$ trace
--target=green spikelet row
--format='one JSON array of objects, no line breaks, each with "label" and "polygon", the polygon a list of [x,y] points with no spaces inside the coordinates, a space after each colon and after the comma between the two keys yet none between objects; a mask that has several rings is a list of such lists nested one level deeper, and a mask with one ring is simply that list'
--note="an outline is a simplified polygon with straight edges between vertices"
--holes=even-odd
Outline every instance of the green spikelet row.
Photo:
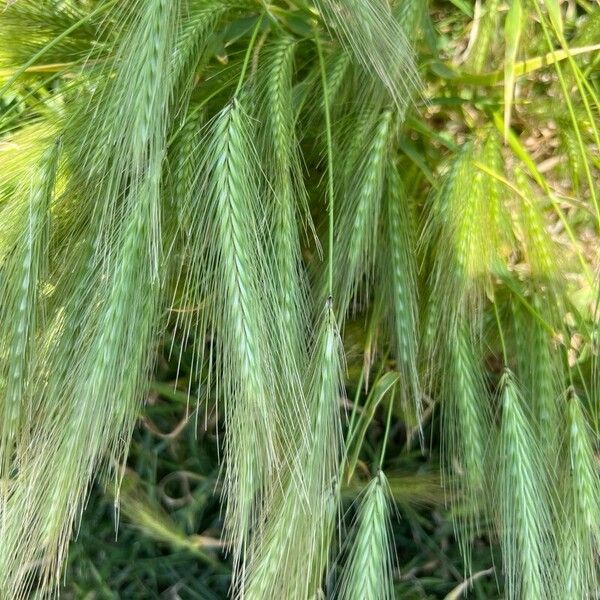
[{"label": "green spikelet row", "polygon": [[417,361],[418,357],[418,324],[417,271],[416,258],[414,254],[414,244],[408,199],[396,166],[392,164],[388,168],[386,185],[385,212],[385,227],[390,253],[384,263],[390,267],[389,276],[385,268],[386,278],[390,282],[388,293],[391,298],[393,328],[396,358],[401,372],[404,378],[402,389],[406,397],[410,397],[415,404],[418,416],[422,413],[421,393]]},{"label": "green spikelet row", "polygon": [[[154,0],[142,12],[140,21],[122,50],[129,57],[107,92],[117,98],[125,85],[131,85],[129,68],[139,66],[143,83],[121,108],[120,118],[109,124],[112,114],[107,116],[106,129],[117,143],[122,162],[117,168],[114,162],[103,163],[104,152],[99,158],[97,169],[106,168],[98,187],[91,192],[97,198],[107,194],[113,201],[98,206],[98,230],[89,270],[82,282],[85,288],[67,301],[66,309],[54,315],[54,333],[58,349],[73,343],[80,351],[79,361],[71,368],[60,350],[47,357],[50,379],[39,391],[42,421],[32,431],[32,442],[20,458],[20,469],[10,493],[3,497],[2,521],[4,542],[0,562],[0,581],[16,600],[26,597],[37,577],[54,587],[90,481],[102,458],[106,456],[121,459],[129,440],[151,363],[145,348],[153,340],[161,289],[159,274],[162,250],[160,223],[161,176],[165,130],[164,117],[169,96],[169,81],[164,79],[164,66],[173,44],[178,5]],[[26,541],[18,532],[26,526],[36,537]],[[94,288],[90,305],[89,286],[96,276],[103,284]],[[40,572],[22,567],[40,561]],[[122,401],[115,404],[110,402],[112,392]],[[127,188],[123,189],[124,178],[132,177]],[[155,86],[159,86],[162,94],[155,94]],[[93,153],[96,147],[92,143],[88,152]],[[52,465],[60,465],[59,472]]]},{"label": "green spikelet row", "polygon": [[480,318],[482,297],[489,284],[488,274],[497,255],[497,244],[490,240],[488,234],[490,218],[496,218],[494,209],[490,210],[489,201],[494,199],[493,194],[490,198],[483,196],[486,191],[484,172],[475,168],[474,159],[476,148],[473,141],[463,147],[451,165],[440,191],[432,197],[430,215],[425,231],[427,240],[434,253],[434,266],[430,275],[432,288],[430,317],[434,322],[428,325],[428,331],[445,330],[450,339],[454,338],[463,310],[471,309]]},{"label": "green spikelet row", "polygon": [[250,118],[241,101],[235,99],[216,118],[209,133],[207,159],[201,170],[208,175],[203,191],[211,200],[210,230],[214,231],[218,245],[215,258],[219,280],[223,283],[222,313],[214,314],[214,325],[219,332],[223,348],[218,369],[222,374],[227,426],[225,492],[228,502],[226,517],[230,539],[238,558],[246,549],[249,531],[258,518],[256,513],[264,487],[277,470],[279,461],[276,405],[272,400],[274,385],[268,352],[269,344],[266,316],[261,310],[263,306],[261,286],[264,262],[256,251],[260,248],[257,207],[260,196],[256,172],[249,170],[247,157],[256,153],[251,140]]},{"label": "green spikelet row", "polygon": [[330,559],[329,548],[333,534],[339,499],[339,477],[338,472],[341,449],[341,427],[338,404],[341,392],[342,372],[342,359],[339,334],[329,301],[316,334],[310,367],[305,386],[311,425],[310,435],[293,463],[286,485],[273,503],[270,516],[250,556],[244,597],[254,600],[272,596],[299,599],[314,597],[319,591]]},{"label": "green spikelet row", "polygon": [[23,221],[22,232],[1,267],[2,293],[0,299],[2,331],[0,339],[3,343],[1,354],[4,386],[0,402],[0,456],[2,460],[0,467],[0,479],[9,476],[11,459],[15,443],[21,435],[26,411],[31,408],[27,390],[31,385],[34,371],[33,364],[36,359],[36,340],[42,319],[42,287],[48,276],[48,261],[50,213],[57,173],[60,149],[58,142],[42,156],[40,168],[22,190],[26,202],[17,205]]},{"label": "green spikelet row", "polygon": [[478,524],[486,507],[486,470],[489,453],[490,415],[482,366],[478,360],[476,346],[467,325],[464,322],[457,332],[456,338],[448,342],[449,348],[446,368],[447,378],[443,388],[443,419],[445,438],[444,456],[450,479],[449,484],[457,499],[463,499],[464,509],[460,511],[455,519],[455,527],[466,562],[467,570],[470,570],[470,545],[474,535],[478,533]]},{"label": "green spikelet row", "polygon": [[591,598],[598,585],[597,566],[594,559],[600,540],[600,521],[598,513],[600,503],[600,481],[592,444],[592,435],[579,398],[574,392],[567,398],[568,426],[568,459],[566,483],[567,487],[565,508],[566,512],[561,533],[562,566],[564,570],[564,597]]},{"label": "green spikelet row", "polygon": [[333,0],[318,0],[316,3],[328,25],[338,32],[342,42],[367,71],[372,72],[379,78],[399,108],[405,108],[418,81],[411,51],[402,28],[393,18],[387,6],[374,0],[350,0],[342,4]]},{"label": "green spikelet row", "polygon": [[524,410],[523,401],[511,372],[505,372],[501,383],[502,421],[500,436],[501,477],[500,481],[501,523],[501,539],[503,552],[507,598],[557,598],[556,571],[552,571],[553,556],[548,552],[553,549],[551,511],[548,505],[548,495],[542,476],[542,463],[528,417]]},{"label": "green spikelet row", "polygon": [[523,195],[518,199],[521,205],[519,213],[522,230],[524,248],[527,253],[528,263],[531,269],[533,279],[544,282],[552,282],[555,278],[558,257],[555,252],[553,243],[549,236],[543,221],[543,217],[532,195],[530,186],[522,171],[518,170],[515,173],[515,179]]},{"label": "green spikelet row", "polygon": [[390,529],[391,512],[388,485],[384,474],[380,472],[370,483],[366,489],[358,511],[355,536],[349,557],[342,577],[339,598],[346,600],[390,600],[394,598],[392,578],[393,562]]},{"label": "green spikelet row", "polygon": [[[373,266],[376,253],[375,243],[380,217],[388,159],[389,144],[393,126],[393,119],[391,111],[383,111],[370,135],[367,155],[359,160],[355,177],[350,188],[346,193],[347,200],[340,216],[340,225],[334,247],[336,264],[334,271],[336,275],[334,297],[341,311],[345,313],[351,306],[352,299],[363,283],[363,276],[369,283],[373,277]],[[353,235],[346,235],[350,230]]]},{"label": "green spikelet row", "polygon": [[[295,129],[295,116],[292,109],[293,81],[292,77],[296,44],[293,38],[282,36],[270,49],[266,61],[269,67],[265,74],[266,79],[263,100],[259,103],[267,111],[260,119],[268,125],[265,134],[265,163],[270,171],[269,176],[273,193],[273,228],[274,234],[275,274],[279,281],[279,293],[282,298],[281,307],[285,330],[289,330],[289,338],[300,343],[305,336],[302,324],[305,320],[306,308],[306,293],[298,259],[301,248],[298,225],[299,216],[307,213],[306,199]],[[300,351],[297,347],[293,354],[299,359]]]}]

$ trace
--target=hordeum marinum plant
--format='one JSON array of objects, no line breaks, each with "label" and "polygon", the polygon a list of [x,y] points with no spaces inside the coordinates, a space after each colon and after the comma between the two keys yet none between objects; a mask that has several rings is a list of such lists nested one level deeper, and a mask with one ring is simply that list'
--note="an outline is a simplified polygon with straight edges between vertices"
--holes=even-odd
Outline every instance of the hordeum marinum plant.
[{"label": "hordeum marinum plant", "polygon": [[600,201],[600,4],[590,0],[10,0],[0,11],[0,598],[193,598],[284,599],[499,598],[533,600],[598,598],[600,538],[598,304]]}]

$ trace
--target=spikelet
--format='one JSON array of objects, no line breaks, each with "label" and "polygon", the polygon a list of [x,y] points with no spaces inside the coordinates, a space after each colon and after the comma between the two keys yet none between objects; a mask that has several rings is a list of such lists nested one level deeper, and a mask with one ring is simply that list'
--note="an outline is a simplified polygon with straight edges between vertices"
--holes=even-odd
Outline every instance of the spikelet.
[{"label": "spikelet", "polygon": [[267,258],[267,249],[272,248],[273,242],[263,225],[266,219],[262,203],[263,176],[254,144],[254,121],[244,106],[245,98],[234,98],[209,124],[200,143],[203,149],[197,168],[200,178],[198,188],[189,200],[184,215],[190,229],[190,243],[188,251],[193,268],[185,275],[184,287],[197,296],[194,305],[204,303],[206,297],[214,299],[202,314],[196,339],[202,343],[207,332],[215,332],[218,346],[211,358],[214,362],[218,390],[223,395],[226,431],[225,446],[224,497],[227,503],[225,518],[227,540],[233,551],[236,568],[240,568],[249,546],[250,531],[262,521],[262,510],[268,505],[271,492],[282,485],[281,476],[305,435],[306,419],[302,395],[289,394],[290,390],[298,390],[299,374],[293,359],[289,358],[289,331],[278,327],[278,320],[271,317],[280,314],[279,285]]},{"label": "spikelet", "polygon": [[310,419],[310,437],[301,449],[297,460],[285,486],[275,500],[266,521],[255,540],[247,570],[246,599],[255,600],[272,597],[300,600],[317,596],[329,561],[329,549],[331,545],[339,499],[339,464],[341,449],[341,427],[338,404],[342,389],[342,359],[340,337],[329,301],[319,325],[306,384],[306,396],[309,403]]},{"label": "spikelet", "polygon": [[401,26],[397,23],[387,5],[377,0],[317,0],[316,4],[323,16],[326,23],[334,33],[338,34],[343,44],[368,73],[373,72],[381,81],[400,110],[405,109],[419,84],[411,50]]},{"label": "spikelet", "polygon": [[[432,289],[430,316],[432,322],[428,324],[427,333],[444,331],[448,338],[452,339],[465,311],[472,311],[474,318],[473,330],[480,328],[483,298],[490,293],[492,271],[500,257],[500,236],[495,236],[498,224],[504,220],[503,211],[495,185],[490,182],[490,176],[475,165],[480,146],[479,142],[473,141],[465,144],[451,165],[439,192],[432,197],[424,236],[434,256],[434,265],[430,276]],[[481,158],[490,162],[492,167],[499,168],[499,158],[491,142],[487,142]],[[429,340],[427,345],[432,348]]]},{"label": "spikelet", "polygon": [[558,265],[560,264],[559,257],[553,242],[546,229],[543,214],[540,210],[535,198],[532,193],[531,187],[526,177],[522,171],[517,169],[514,174],[516,182],[521,194],[518,200],[520,205],[518,215],[523,245],[532,279],[539,284],[555,284],[557,279]]},{"label": "spikelet", "polygon": [[565,480],[566,488],[565,514],[562,522],[561,554],[564,577],[563,598],[593,598],[597,593],[599,586],[596,558],[600,542],[600,480],[592,443],[592,431],[588,424],[580,398],[572,391],[567,399],[568,453],[568,461]]},{"label": "spikelet", "polygon": [[[304,101],[306,106],[306,124],[299,122],[304,127],[319,126],[326,112],[326,104],[329,111],[331,120],[337,125],[331,129],[334,137],[339,131],[342,121],[347,118],[347,113],[356,109],[356,100],[358,72],[364,77],[366,76],[353,60],[353,56],[341,48],[336,48],[335,52],[325,52],[325,47],[321,46],[321,50],[323,54],[323,68],[326,84],[324,89],[321,67],[320,63],[314,67],[308,80],[309,88]],[[323,143],[327,136],[323,136]]]},{"label": "spikelet", "polygon": [[[351,306],[351,302],[362,285],[365,277],[367,285],[373,280],[373,271],[376,253],[376,241],[384,191],[386,170],[389,164],[388,155],[394,128],[394,117],[392,111],[386,110],[379,116],[368,136],[368,149],[358,161],[355,173],[345,193],[345,202],[340,207],[339,224],[334,245],[334,298],[341,314],[345,314]],[[351,157],[344,153],[352,164]]]},{"label": "spikelet", "polygon": [[31,409],[28,391],[34,377],[34,367],[36,352],[36,341],[43,316],[42,286],[48,277],[48,255],[50,216],[50,209],[55,187],[61,142],[57,142],[43,154],[39,165],[31,175],[22,191],[25,201],[16,203],[17,218],[22,224],[22,230],[0,269],[1,290],[0,295],[0,328],[2,384],[0,400],[0,480],[10,475],[10,467],[15,445],[21,435],[26,413]]},{"label": "spikelet", "polygon": [[17,190],[22,189],[22,182],[31,178],[31,174],[39,167],[41,160],[53,139],[57,139],[58,135],[55,128],[42,121],[35,121],[25,122],[22,127],[9,133],[4,133],[0,147],[0,154],[2,161],[2,169],[0,173],[0,210],[2,215],[0,237],[0,260],[4,260],[6,253],[13,246],[20,231],[22,211],[11,209],[12,202],[22,200],[22,194],[16,194]]},{"label": "spikelet", "polygon": [[[558,441],[558,435],[563,418],[559,405],[560,394],[558,386],[564,371],[561,362],[561,354],[551,347],[553,343],[548,333],[537,320],[530,320],[531,334],[531,349],[534,353],[530,357],[531,381],[531,393],[539,434],[540,445],[546,456],[547,463],[549,467],[555,464],[557,458],[556,449]],[[534,307],[539,311],[543,311],[544,299],[536,295],[533,300]]]},{"label": "spikelet", "polygon": [[[352,196],[356,194],[356,187],[361,177],[367,176],[367,171],[364,171],[366,158],[364,154],[365,148],[372,144],[374,133],[377,129],[382,110],[385,104],[385,97],[376,93],[368,95],[354,90],[359,97],[355,102],[355,106],[343,113],[333,133],[334,137],[334,171],[344,175],[336,185],[336,195],[344,198],[346,194]],[[366,87],[363,76],[358,75],[354,84],[348,83],[348,87],[352,88],[356,85],[362,88]],[[343,209],[344,202],[338,208]]]},{"label": "spikelet", "polygon": [[475,535],[479,533],[479,523],[486,508],[486,490],[490,427],[490,410],[482,365],[478,353],[478,345],[467,323],[463,322],[457,331],[454,339],[446,341],[447,351],[442,386],[443,460],[448,479],[447,484],[453,496],[452,500],[458,503],[461,508],[453,515],[454,525],[467,571],[471,568],[471,556],[470,545]]},{"label": "spikelet", "polygon": [[293,37],[281,36],[264,52],[264,81],[260,82],[256,104],[261,108],[258,119],[264,124],[262,147],[265,169],[273,194],[272,219],[274,263],[274,275],[278,280],[283,326],[293,346],[292,351],[296,360],[300,360],[301,348],[305,348],[306,296],[306,285],[301,263],[301,249],[298,222],[309,216],[298,144],[295,128],[295,116],[293,108],[293,76],[294,59],[297,45]]},{"label": "spikelet", "polygon": [[417,41],[422,33],[422,26],[427,14],[427,4],[419,0],[405,0],[394,5],[392,8],[395,18],[402,28],[408,40],[412,42]]},{"label": "spikelet", "polygon": [[544,465],[530,420],[524,408],[524,402],[512,374],[508,370],[503,376],[501,383],[502,424],[501,424],[499,453],[500,463],[500,485],[499,489],[501,541],[503,556],[507,598],[558,598],[557,574],[552,564],[556,560],[552,526],[552,513],[543,473]]},{"label": "spikelet", "polygon": [[196,202],[201,201],[204,207],[195,205],[195,215],[191,213],[194,244],[192,258],[202,265],[203,236],[211,231],[215,247],[208,249],[210,256],[205,275],[210,282],[204,292],[219,299],[211,316],[212,325],[218,334],[221,348],[217,355],[217,367],[224,396],[227,433],[225,443],[225,485],[227,537],[232,545],[237,562],[246,551],[249,532],[258,519],[257,511],[267,485],[277,473],[280,461],[276,394],[265,299],[269,299],[271,281],[266,277],[259,224],[260,192],[255,150],[251,135],[251,120],[241,101],[236,98],[214,118],[208,131],[200,171],[205,178]]},{"label": "spikelet", "polygon": [[[327,72],[327,94],[329,102],[335,115],[336,107],[344,105],[344,100],[348,100],[348,94],[350,86],[345,86],[344,83],[347,83],[352,74],[352,64],[350,55],[345,52],[341,52],[334,55],[329,62]],[[319,107],[323,109],[322,100]],[[321,93],[318,97],[321,98]]]},{"label": "spikelet", "polygon": [[[504,175],[504,162],[500,137],[492,128],[485,128],[481,136],[483,138],[481,154],[481,162],[490,171],[487,173],[483,172],[483,178],[481,182],[483,199],[482,215],[483,223],[491,246],[496,249],[496,253],[500,253],[503,245],[510,241],[511,235],[509,218],[503,204],[503,197],[507,194],[503,183],[497,179]],[[492,265],[497,258],[493,255],[489,258]]]},{"label": "spikelet", "polygon": [[566,119],[561,119],[559,127],[559,133],[561,141],[561,145],[566,151],[568,171],[574,190],[578,196],[585,177],[585,166],[580,154],[575,133],[570,122]]},{"label": "spikelet", "polygon": [[198,183],[197,163],[198,157],[197,149],[202,138],[205,115],[196,106],[192,105],[185,116],[175,139],[170,149],[171,195],[169,199],[171,210],[174,214],[176,223],[172,225],[180,237],[189,242],[191,232],[189,227],[190,221],[186,212],[190,195],[194,193]]},{"label": "spikelet", "polygon": [[[27,597],[34,582],[54,588],[66,555],[68,541],[76,525],[90,481],[106,457],[121,461],[126,451],[152,361],[148,350],[156,330],[161,291],[162,241],[160,227],[162,165],[166,144],[166,116],[171,86],[168,64],[173,50],[179,3],[154,0],[139,8],[139,20],[117,50],[124,59],[113,79],[108,80],[104,98],[111,99],[96,123],[87,125],[90,141],[95,127],[113,142],[111,158],[94,143],[83,149],[83,165],[94,163],[99,179],[86,190],[88,196],[82,206],[94,206],[96,221],[85,233],[94,239],[90,253],[71,259],[80,278],[54,292],[74,291],[55,312],[45,342],[42,386],[36,389],[38,408],[31,435],[32,443],[20,454],[20,469],[9,491],[4,492],[1,517],[3,542],[0,557],[0,583],[3,595],[19,600]],[[23,527],[31,533],[26,540],[22,535]],[[115,101],[122,101],[114,113]]]},{"label": "spikelet", "polygon": [[403,378],[401,388],[404,399],[412,399],[419,419],[422,411],[420,385],[417,365],[418,355],[418,339],[419,333],[418,312],[417,267],[414,249],[413,222],[410,217],[410,210],[401,177],[395,164],[390,164],[387,173],[384,220],[385,234],[389,251],[383,258],[382,278],[386,285],[392,313],[393,340],[398,368]]},{"label": "spikelet", "polygon": [[426,225],[425,236],[433,255],[434,262],[430,277],[432,289],[429,301],[424,343],[431,371],[428,375],[429,387],[436,388],[438,379],[443,413],[442,440],[445,466],[451,491],[464,505],[463,514],[454,515],[454,525],[465,561],[466,570],[470,571],[470,541],[479,530],[478,525],[482,510],[486,508],[485,485],[491,415],[482,362],[482,346],[483,302],[492,289],[492,274],[500,255],[500,237],[493,236],[504,216],[497,188],[488,174],[475,166],[476,156],[499,169],[501,162],[496,141],[486,141],[480,154],[481,142],[474,140],[463,147],[451,165],[441,189],[431,200],[429,221]]},{"label": "spikelet", "polygon": [[394,564],[391,528],[390,493],[385,475],[380,471],[367,487],[358,510],[356,532],[352,540],[352,546],[342,576],[339,598],[343,600],[391,600],[395,597],[393,587],[393,568]]}]

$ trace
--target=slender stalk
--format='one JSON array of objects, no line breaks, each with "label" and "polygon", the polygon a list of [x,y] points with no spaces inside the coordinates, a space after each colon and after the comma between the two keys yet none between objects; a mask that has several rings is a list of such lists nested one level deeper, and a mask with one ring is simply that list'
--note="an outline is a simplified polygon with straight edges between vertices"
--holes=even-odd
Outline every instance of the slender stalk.
[{"label": "slender stalk", "polygon": [[328,286],[329,296],[333,299],[334,261],[334,229],[335,225],[334,202],[335,201],[333,159],[333,146],[332,129],[330,109],[330,99],[328,89],[327,76],[325,63],[322,46],[318,32],[315,29],[315,44],[317,49],[323,94],[323,100],[325,119],[327,154],[327,185],[328,207],[328,251],[329,255],[328,264]]}]

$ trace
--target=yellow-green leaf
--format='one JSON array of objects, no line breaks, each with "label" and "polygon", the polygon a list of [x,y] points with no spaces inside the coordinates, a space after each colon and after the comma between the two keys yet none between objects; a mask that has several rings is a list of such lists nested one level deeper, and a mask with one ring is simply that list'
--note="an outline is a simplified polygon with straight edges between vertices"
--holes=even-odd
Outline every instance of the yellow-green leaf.
[{"label": "yellow-green leaf", "polygon": [[558,35],[562,38],[563,28],[563,24],[562,15],[560,7],[561,1],[559,0],[544,0],[545,5],[553,28]]},{"label": "yellow-green leaf", "polygon": [[515,73],[515,62],[518,52],[523,23],[523,13],[521,0],[512,0],[510,5],[505,24],[505,53],[504,76],[504,137],[506,141],[509,132],[514,91]]}]

